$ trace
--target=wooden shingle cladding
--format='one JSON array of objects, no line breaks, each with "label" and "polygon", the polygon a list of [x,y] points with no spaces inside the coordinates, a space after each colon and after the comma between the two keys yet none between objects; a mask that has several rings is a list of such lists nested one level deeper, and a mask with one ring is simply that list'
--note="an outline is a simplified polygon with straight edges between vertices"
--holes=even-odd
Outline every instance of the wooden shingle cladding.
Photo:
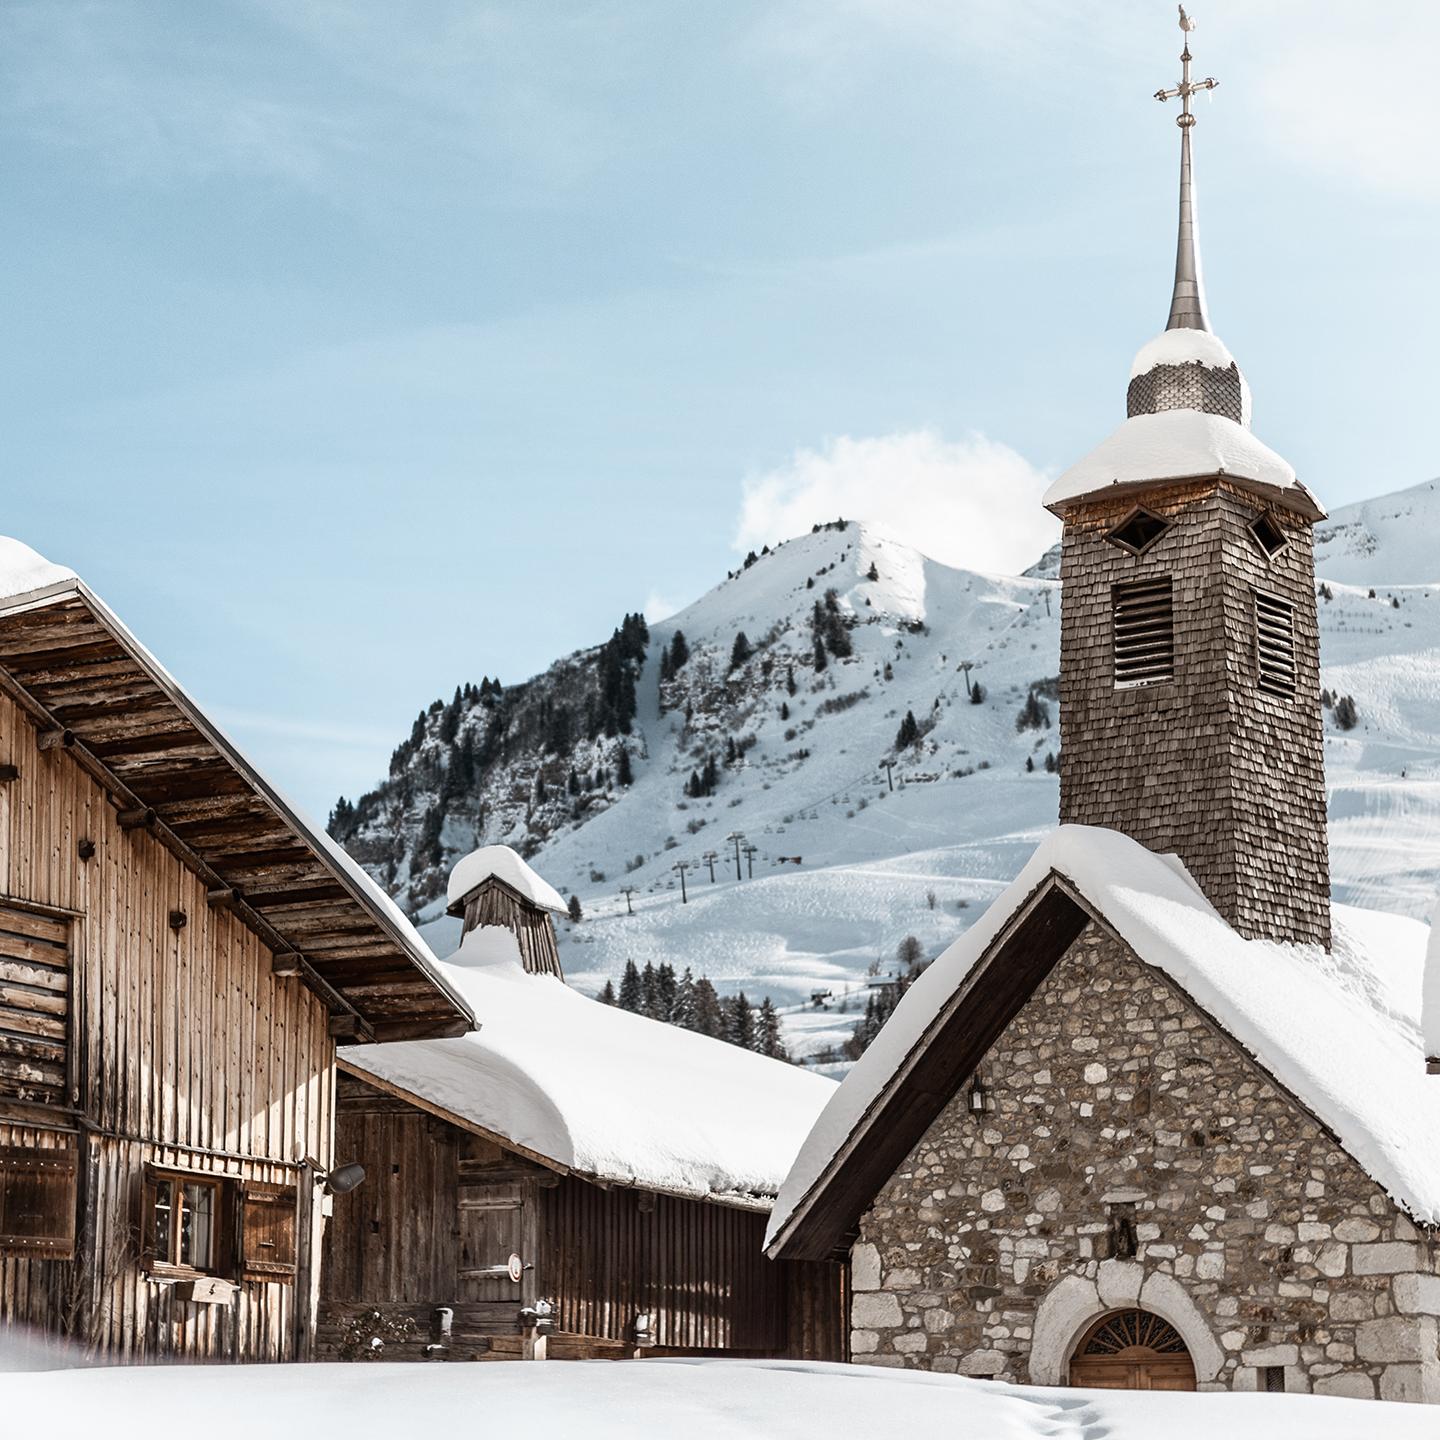
[{"label": "wooden shingle cladding", "polygon": [[[386,1358],[419,1360],[437,1339],[436,1312],[442,1306],[454,1312],[446,1354],[453,1359],[492,1359],[515,1356],[521,1309],[545,1298],[556,1307],[549,1351],[553,1359],[634,1354],[636,1317],[648,1315],[652,1344],[641,1353],[707,1353],[843,1360],[847,1345],[844,1267],[832,1264],[776,1265],[763,1257],[764,1211],[598,1183],[507,1142],[345,1071],[342,1061],[337,1131],[339,1148],[367,1165],[371,1178],[361,1190],[337,1198],[326,1240],[319,1345],[322,1357],[354,1353],[379,1314],[387,1322]],[[518,1283],[487,1273],[514,1252],[529,1266]]]},{"label": "wooden shingle cladding", "polygon": [[[1329,875],[1313,543],[1310,517],[1277,499],[1264,510],[1286,542],[1269,555],[1255,541],[1250,528],[1262,508],[1254,495],[1218,476],[1075,502],[1065,507],[1062,548],[1061,821],[1116,828],[1158,853],[1176,852],[1219,912],[1244,936],[1330,943]],[[1156,651],[1170,660],[1170,676],[1156,683],[1121,684],[1112,630],[1117,590],[1151,584],[1171,585],[1170,629]],[[1142,554],[1127,553],[1105,538],[1138,504],[1172,523]],[[1257,596],[1264,594],[1269,627],[1263,648],[1257,633]]]},{"label": "wooden shingle cladding", "polygon": [[102,787],[121,828],[144,830],[203,882],[204,895],[184,912],[191,924],[204,908],[234,913],[324,1001],[340,1038],[381,1040],[459,1035],[475,1025],[467,1006],[431,967],[423,950],[323,837],[314,833],[212,725],[104,605],[79,582],[67,582],[0,605],[0,692],[21,709],[34,733],[4,757],[22,772],[41,754],[64,753]]}]

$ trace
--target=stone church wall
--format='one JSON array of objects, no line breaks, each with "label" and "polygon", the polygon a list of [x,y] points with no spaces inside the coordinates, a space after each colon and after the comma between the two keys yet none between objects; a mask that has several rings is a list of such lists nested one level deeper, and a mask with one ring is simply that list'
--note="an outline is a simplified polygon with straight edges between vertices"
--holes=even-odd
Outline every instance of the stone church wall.
[{"label": "stone church wall", "polygon": [[972,1114],[967,1092],[954,1098],[866,1211],[852,1255],[852,1354],[856,1362],[1064,1384],[1070,1351],[1088,1324],[1107,1310],[1138,1304],[1171,1320],[1188,1342],[1202,1389],[1263,1389],[1263,1369],[1283,1366],[1287,1390],[1440,1402],[1440,1244],[1414,1227],[1314,1119],[1273,1083],[1169,982],[1092,924],[1017,1016],[979,1069],[994,1109]]}]

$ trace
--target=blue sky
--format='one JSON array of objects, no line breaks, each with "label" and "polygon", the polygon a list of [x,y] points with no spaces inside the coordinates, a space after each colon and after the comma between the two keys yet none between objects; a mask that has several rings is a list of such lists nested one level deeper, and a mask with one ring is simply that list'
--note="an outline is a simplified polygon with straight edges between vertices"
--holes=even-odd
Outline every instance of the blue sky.
[{"label": "blue sky", "polygon": [[[568,649],[602,639],[625,611],[694,599],[751,544],[839,512],[881,519],[942,558],[997,569],[1023,563],[1051,534],[1033,497],[1120,420],[1130,356],[1165,321],[1173,253],[1177,129],[1151,93],[1177,79],[1179,35],[1171,0],[769,0],[466,3],[390,0],[8,0],[0,9],[0,162],[5,218],[0,293],[6,531],[80,570],[285,787],[316,813],[377,779],[417,709],[466,678],[521,679]],[[1426,80],[1440,15],[1421,4],[1195,0],[1197,70],[1223,82],[1201,107],[1196,156],[1212,322],[1245,367],[1256,395],[1255,428],[1331,506],[1440,473],[1435,417],[1440,102]]]}]

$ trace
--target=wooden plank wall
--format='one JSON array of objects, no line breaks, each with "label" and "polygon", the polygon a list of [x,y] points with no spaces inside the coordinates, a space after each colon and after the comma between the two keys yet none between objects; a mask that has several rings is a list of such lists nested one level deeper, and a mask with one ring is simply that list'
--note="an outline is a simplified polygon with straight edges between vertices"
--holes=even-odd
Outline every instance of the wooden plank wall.
[{"label": "wooden plank wall", "polygon": [[[146,1161],[292,1185],[306,1156],[330,1167],[334,1072],[326,1010],[299,980],[273,977],[270,951],[227,911],[209,908],[201,881],[141,830],[123,831],[103,791],[59,749],[40,752],[32,728],[12,702],[0,696],[0,761],[16,764],[20,778],[0,785],[0,897],[71,912],[73,1114],[24,1112],[0,1104],[0,1119],[82,1130],[81,1200],[85,1265],[94,1283],[79,1329],[125,1356],[172,1354],[278,1360],[296,1352],[294,1303],[312,1316],[319,1266],[299,1286],[249,1282],[229,1307],[173,1304],[167,1288],[143,1279],[133,1261],[137,1185]],[[70,1286],[68,1279],[41,1272],[70,1262],[0,1258],[0,1315],[24,1313],[56,1323],[53,1301],[17,1300]],[[322,1221],[308,1201],[309,1177],[301,1193],[302,1249],[318,1255]],[[0,1143],[26,1143],[27,1128],[0,1124]],[[89,861],[80,860],[77,846],[86,838],[96,847]],[[171,911],[184,912],[184,927],[171,928]]]},{"label": "wooden plank wall", "polygon": [[465,901],[463,933],[479,927],[497,927],[509,930],[515,935],[523,967],[528,973],[549,975],[564,979],[553,918],[549,912],[532,904],[503,882],[492,877],[480,885]]}]

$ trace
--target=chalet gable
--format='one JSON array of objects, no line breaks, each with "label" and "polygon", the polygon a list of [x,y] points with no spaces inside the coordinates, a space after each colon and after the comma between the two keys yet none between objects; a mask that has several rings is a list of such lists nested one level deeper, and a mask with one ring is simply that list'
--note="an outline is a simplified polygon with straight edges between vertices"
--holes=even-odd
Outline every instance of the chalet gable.
[{"label": "chalet gable", "polygon": [[[35,588],[0,596],[0,692],[18,706],[34,729],[38,749],[61,749],[105,790],[123,829],[145,831],[204,881],[210,906],[232,911],[275,955],[277,971],[298,975],[330,1010],[332,1035],[345,1042],[462,1035],[477,1023],[464,998],[437,971],[426,947],[401,913],[330,837],[308,823],[243,755],[86,584],[8,540],[1,554],[0,591],[29,583]],[[17,767],[26,763],[20,755],[4,758]]]}]

